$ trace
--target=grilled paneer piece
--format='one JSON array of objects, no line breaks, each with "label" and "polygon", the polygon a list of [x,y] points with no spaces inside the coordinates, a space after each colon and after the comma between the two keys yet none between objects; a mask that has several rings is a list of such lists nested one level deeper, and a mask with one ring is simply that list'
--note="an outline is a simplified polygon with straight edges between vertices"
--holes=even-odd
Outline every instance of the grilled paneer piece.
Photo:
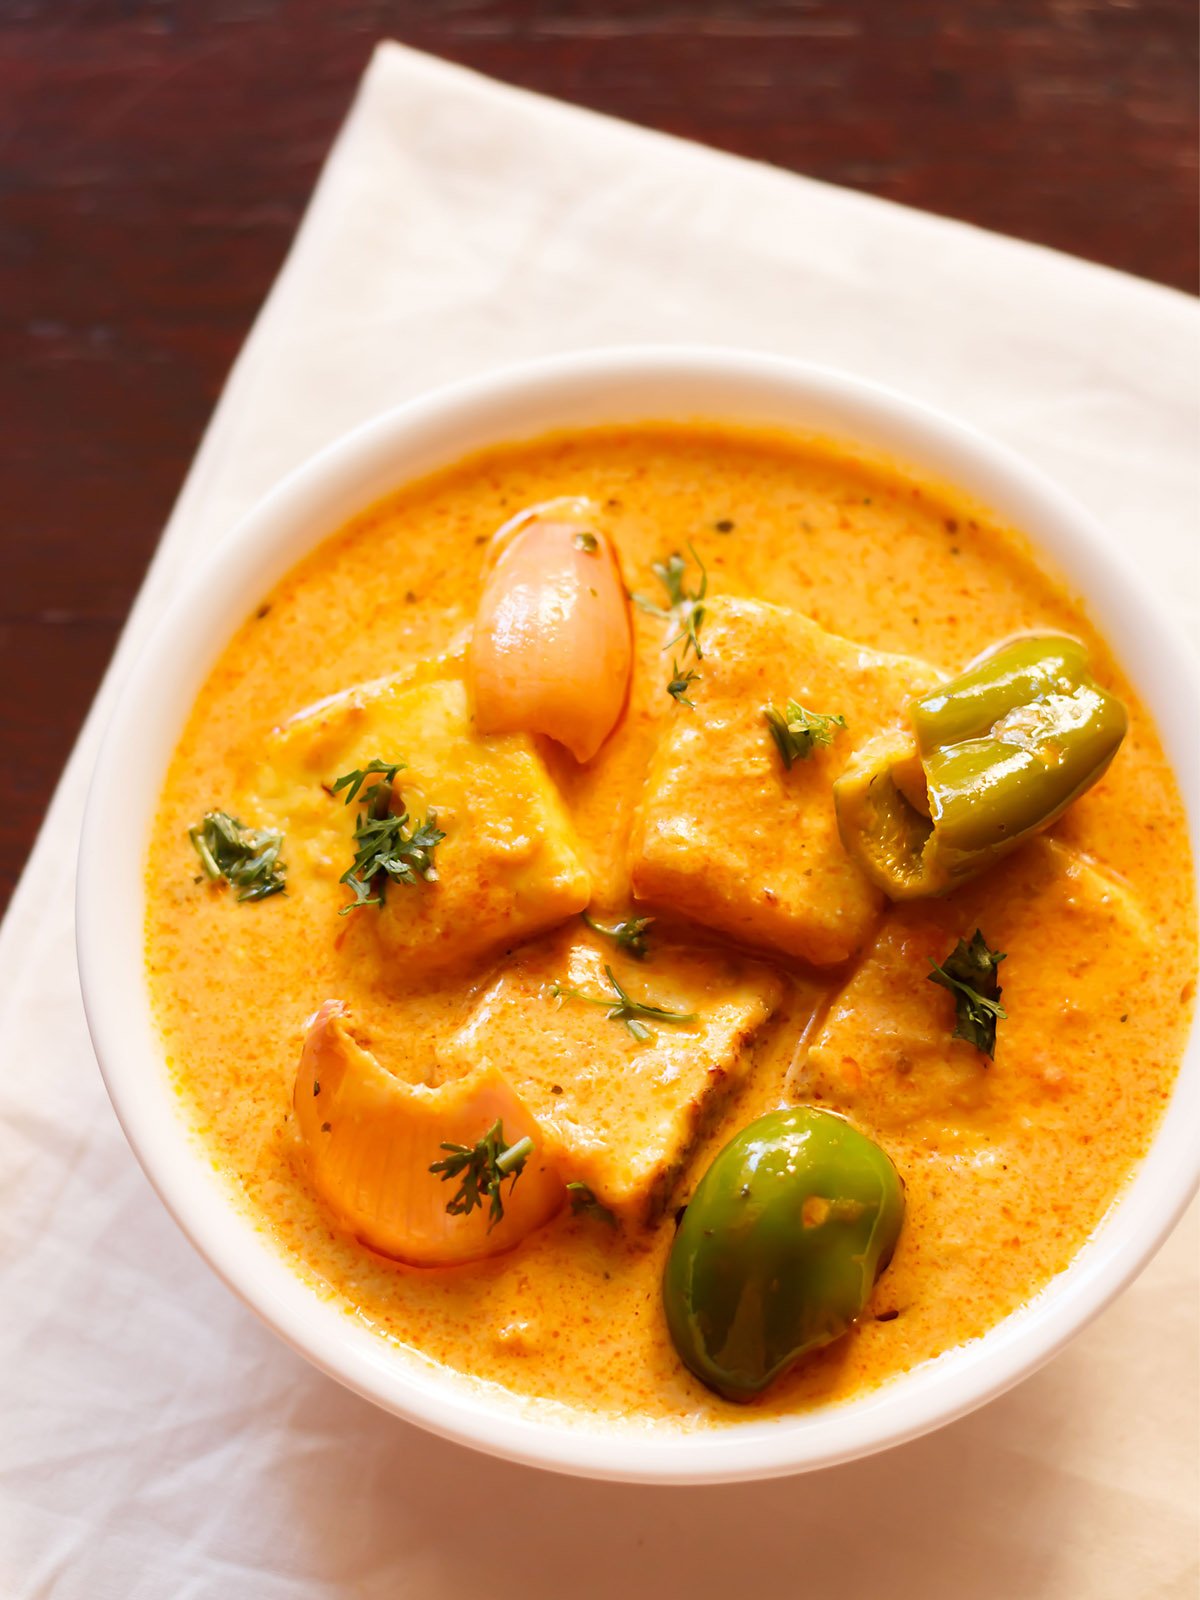
[{"label": "grilled paneer piece", "polygon": [[573,827],[531,738],[523,733],[481,737],[471,722],[465,684],[441,663],[413,676],[379,680],[324,702],[274,732],[255,785],[254,812],[275,819],[286,829],[292,873],[288,893],[301,892],[305,875],[335,887],[338,905],[349,904],[354,896],[337,882],[355,860],[354,832],[372,785],[385,775],[368,773],[350,804],[334,788],[341,777],[373,762],[398,764],[391,786],[390,814],[408,811],[410,834],[428,820],[443,835],[431,851],[434,878],[417,871],[413,882],[375,882],[372,892],[384,900],[351,913],[355,939],[367,928],[384,946],[392,982],[420,978],[544,930],[583,908],[589,899],[590,878],[577,857]]},{"label": "grilled paneer piece", "polygon": [[[856,749],[883,729],[902,723],[909,700],[938,681],[936,669],[915,659],[878,652],[830,634],[799,613],[757,601],[718,598],[707,603],[698,678],[690,692],[695,709],[680,708],[652,763],[632,844],[632,883],[637,898],[672,908],[739,941],[777,950],[817,965],[837,964],[855,953],[870,934],[885,899],[847,856],[839,835],[831,787]],[[827,730],[829,741],[793,758],[788,767],[765,714],[768,705],[783,715],[790,700],[817,716],[845,719]]]},{"label": "grilled paneer piece", "polygon": [[[505,966],[483,994],[469,1019],[438,1051],[447,1078],[492,1065],[501,1069],[543,1128],[548,1156],[566,1181],[585,1184],[598,1202],[634,1224],[656,1219],[667,1203],[675,1180],[708,1114],[748,1069],[750,1040],[781,1000],[782,982],[767,967],[708,950],[665,945],[644,963],[629,960],[608,945],[569,929],[526,948]],[[622,1004],[613,979],[633,1001],[689,1020],[661,1020],[641,1010],[610,1016]]]},{"label": "grilled paneer piece", "polygon": [[[801,1050],[788,1086],[797,1097],[844,1110],[871,1127],[888,1131],[910,1127],[933,1136],[977,1122],[984,1129],[995,1101],[1039,1107],[1039,1120],[1045,1124],[1095,1051],[1120,1046],[1122,1023],[1137,1007],[1154,955],[1150,927],[1127,889],[1077,854],[1050,840],[1035,841],[951,897],[892,908],[850,979],[834,999],[809,1048]],[[960,938],[970,942],[977,928],[1004,959],[997,969],[1005,1017],[997,1023],[994,1063],[968,1041],[954,1036],[956,1009],[954,995],[930,980],[934,962],[944,964]],[[1054,974],[1054,999],[1047,992],[1047,974]]]}]

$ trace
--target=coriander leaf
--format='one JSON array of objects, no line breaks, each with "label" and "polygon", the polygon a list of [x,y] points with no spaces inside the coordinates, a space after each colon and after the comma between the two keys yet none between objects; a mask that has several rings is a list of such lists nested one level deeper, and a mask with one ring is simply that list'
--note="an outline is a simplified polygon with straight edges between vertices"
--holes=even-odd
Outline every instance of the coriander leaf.
[{"label": "coriander leaf", "polygon": [[667,693],[691,710],[694,706],[686,691],[700,674],[686,670],[689,649],[698,663],[704,657],[699,633],[707,611],[704,604],[708,586],[707,569],[690,541],[687,548],[700,573],[696,588],[685,587],[687,560],[679,551],[673,552],[666,560],[652,563],[652,570],[667,592],[667,607],[662,607],[644,595],[631,592],[630,598],[640,609],[662,620],[677,619],[681,628],[664,646],[665,650],[681,645],[679,660],[673,657],[672,676],[667,685]]},{"label": "coriander leaf", "polygon": [[652,1030],[645,1025],[644,1019],[664,1024],[687,1025],[699,1020],[697,1013],[676,1012],[637,1000],[628,994],[618,981],[609,965],[605,965],[604,972],[615,998],[589,994],[584,990],[558,982],[551,985],[550,994],[561,1005],[563,1001],[569,999],[605,1008],[608,1020],[620,1021],[639,1043],[647,1042],[653,1037]]},{"label": "coriander leaf", "polygon": [[[663,649],[669,649],[682,642],[681,656],[686,663],[688,649],[692,650],[697,661],[703,660],[703,652],[699,639],[699,631],[706,613],[703,603],[707,593],[708,583],[707,570],[690,541],[688,548],[700,572],[699,586],[694,590],[685,590],[682,586],[682,574],[686,565],[677,554],[671,557],[669,578],[667,571],[656,564],[654,569],[672,596],[672,608],[679,608],[682,626],[680,631]],[[672,566],[677,562],[678,568]]]},{"label": "coriander leaf", "polygon": [[672,613],[646,596],[632,591],[628,591],[628,596],[631,602],[640,610],[661,620],[669,620]]},{"label": "coriander leaf", "polygon": [[406,832],[410,819],[408,811],[393,812],[394,779],[404,764],[377,760],[338,779],[331,790],[335,794],[345,787],[348,791],[345,804],[357,795],[366,777],[378,773],[380,779],[363,790],[353,838],[357,850],[352,864],[339,880],[350,888],[355,898],[338,913],[344,915],[363,906],[383,904],[389,882],[415,886],[421,881],[436,882],[437,874],[433,858],[436,847],[446,836],[436,825],[436,812],[431,808],[425,819]]},{"label": "coriander leaf", "polygon": [[599,543],[596,533],[586,530],[582,530],[574,534],[573,545],[585,554],[596,554],[599,548]]},{"label": "coriander leaf", "polygon": [[809,711],[794,700],[788,700],[785,712],[780,713],[773,704],[764,705],[762,712],[784,764],[785,770],[790,770],[795,761],[808,759],[815,749],[829,745],[838,731],[848,726],[841,715],[825,715]]},{"label": "coriander leaf", "polygon": [[416,887],[419,881],[436,882],[438,876],[433,857],[435,848],[446,836],[436,825],[436,812],[431,808],[425,819],[408,832],[404,831],[410,819],[407,811],[376,820],[365,812],[360,816],[354,835],[357,851],[352,865],[339,879],[353,891],[354,900],[339,912],[343,915],[367,905],[382,905],[389,882]]},{"label": "coriander leaf", "polygon": [[[348,788],[343,802],[348,805],[355,799],[365,779],[370,775],[379,774],[383,775],[383,784],[391,784],[398,772],[404,769],[404,762],[388,763],[375,758],[364,769],[357,769],[338,778],[332,786],[331,793],[336,794],[343,788]],[[371,785],[366,798],[381,785]]]},{"label": "coriander leaf", "polygon": [[616,1227],[617,1218],[614,1212],[597,1200],[589,1186],[579,1180],[566,1183],[566,1188],[570,1198],[572,1215],[587,1215]]},{"label": "coriander leaf", "polygon": [[618,947],[625,949],[639,961],[645,960],[648,954],[646,946],[647,934],[655,919],[651,917],[632,917],[612,925],[605,925],[594,920],[586,910],[581,916],[587,926],[600,935],[614,940]]},{"label": "coriander leaf", "polygon": [[683,588],[683,577],[686,571],[686,559],[678,552],[673,552],[665,563],[660,561],[652,563],[651,570],[667,590],[669,607],[673,608],[681,604],[688,597]]},{"label": "coriander leaf", "polygon": [[932,971],[928,976],[929,980],[948,990],[955,997],[956,1023],[952,1036],[966,1040],[990,1059],[994,1059],[998,1021],[1006,1019],[1007,1014],[999,1003],[1002,992],[997,975],[998,965],[1006,958],[1004,953],[990,950],[981,930],[977,929],[969,942],[960,937],[954,949],[941,965],[931,960]]},{"label": "coriander leaf", "polygon": [[188,829],[188,836],[199,858],[205,874],[212,881],[222,881],[237,890],[236,899],[240,902],[258,901],[285,890],[286,866],[278,859],[284,835],[276,830],[247,828],[235,817],[220,811],[207,812],[201,822]]},{"label": "coriander leaf", "polygon": [[502,1184],[507,1180],[513,1188],[535,1146],[528,1135],[510,1145],[505,1144],[502,1122],[499,1118],[474,1146],[443,1142],[439,1148],[447,1153],[447,1157],[431,1164],[428,1170],[444,1182],[459,1178],[459,1187],[444,1209],[451,1215],[469,1215],[487,1199],[490,1203],[489,1232],[504,1215]]},{"label": "coriander leaf", "polygon": [[674,552],[665,560],[652,563],[652,570],[667,592],[667,607],[662,607],[645,595],[631,593],[630,598],[640,609],[663,620],[677,615],[682,625],[680,631],[664,648],[669,648],[683,640],[682,654],[685,660],[690,648],[698,661],[704,658],[698,635],[706,612],[703,603],[707,593],[708,580],[706,568],[690,541],[687,547],[699,571],[699,581],[694,589],[685,587],[684,580],[687,569],[687,559],[679,552]]},{"label": "coriander leaf", "polygon": [[678,661],[673,658],[672,667],[673,675],[667,686],[667,693],[680,704],[690,709],[694,709],[694,702],[685,694],[690,686],[700,675],[694,670],[684,671]]}]

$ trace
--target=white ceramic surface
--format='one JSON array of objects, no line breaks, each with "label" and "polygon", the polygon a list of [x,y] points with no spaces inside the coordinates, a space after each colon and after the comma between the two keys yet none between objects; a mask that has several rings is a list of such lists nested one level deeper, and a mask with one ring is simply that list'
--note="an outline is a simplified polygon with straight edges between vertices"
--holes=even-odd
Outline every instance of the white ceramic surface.
[{"label": "white ceramic surface", "polygon": [[392,411],[337,442],[283,482],[219,547],[158,625],[125,685],[97,762],[83,827],[77,897],[78,956],[87,1018],[108,1090],[131,1145],[166,1206],[215,1270],[280,1336],[329,1374],[399,1415],[452,1439],[522,1462],[597,1477],[649,1482],[712,1482],[777,1475],[833,1464],[905,1441],[955,1418],[1002,1392],[1051,1356],[1137,1274],[1177,1220],[1200,1178],[1200,1049],[1194,1029],[1175,1093],[1153,1147],[1118,1204],[1072,1266],[1031,1304],[983,1337],[857,1401],[794,1418],[687,1433],[645,1424],[602,1425],[462,1381],[381,1340],[310,1289],[235,1205],[187,1126],[170,1086],[148,1006],[142,955],[144,853],[153,811],[171,751],[199,687],[233,630],[265,592],[311,547],[381,495],[476,448],[557,428],[648,419],[699,417],[786,428],[846,439],[958,485],[1024,532],[1077,589],[1154,716],[1189,806],[1193,853],[1197,850],[1200,690],[1192,654],[1135,567],[1083,510],[1012,453],[948,418],[884,389],[829,371],[736,351],[671,348],[603,351],[562,357],[454,386]]}]

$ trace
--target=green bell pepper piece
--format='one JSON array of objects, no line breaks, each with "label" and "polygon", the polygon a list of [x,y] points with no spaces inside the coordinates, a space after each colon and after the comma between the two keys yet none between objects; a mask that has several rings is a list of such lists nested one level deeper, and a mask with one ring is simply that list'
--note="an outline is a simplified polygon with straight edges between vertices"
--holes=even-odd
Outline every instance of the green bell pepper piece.
[{"label": "green bell pepper piece", "polygon": [[[895,899],[947,892],[1056,820],[1069,805],[1099,779],[1117,751],[1127,728],[1126,708],[1091,677],[1086,649],[1076,640],[1059,636],[1028,636],[993,648],[960,675],[912,703],[912,739],[888,734],[861,749],[835,785],[835,804],[844,845],[874,881]],[[914,797],[913,773],[918,763],[917,779],[924,792]]]},{"label": "green bell pepper piece", "polygon": [[842,1336],[865,1308],[876,1280],[894,1252],[905,1210],[902,1181],[882,1149],[837,1114],[809,1106],[771,1112],[742,1129],[714,1158],[683,1215],[664,1271],[663,1302],[671,1338],[683,1362],[703,1383],[732,1401],[752,1399],[802,1356]]}]

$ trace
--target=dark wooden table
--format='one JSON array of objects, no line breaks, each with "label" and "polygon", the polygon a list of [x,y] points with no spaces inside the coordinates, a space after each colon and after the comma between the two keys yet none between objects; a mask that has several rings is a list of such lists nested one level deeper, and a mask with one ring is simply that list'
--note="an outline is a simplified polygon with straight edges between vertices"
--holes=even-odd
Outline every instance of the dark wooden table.
[{"label": "dark wooden table", "polygon": [[325,152],[376,40],[387,35],[513,82],[824,179],[1023,236],[1194,292],[1197,273],[1197,16],[1189,0],[474,0],[0,0],[0,412],[3,418],[0,623],[0,906],[7,898],[228,368],[280,264]]}]

